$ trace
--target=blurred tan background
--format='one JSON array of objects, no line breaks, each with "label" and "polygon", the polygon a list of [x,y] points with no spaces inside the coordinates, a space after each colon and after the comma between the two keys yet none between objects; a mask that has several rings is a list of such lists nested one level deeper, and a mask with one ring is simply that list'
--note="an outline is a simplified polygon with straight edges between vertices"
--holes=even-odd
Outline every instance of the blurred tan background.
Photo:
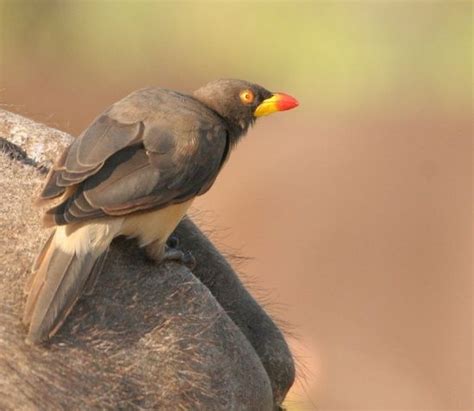
[{"label": "blurred tan background", "polygon": [[212,190],[195,204],[204,227],[213,230],[221,247],[251,258],[240,268],[256,293],[296,336],[288,338],[301,366],[299,379],[288,400],[290,410],[335,409],[472,410],[472,226],[472,3],[467,1],[249,2],[234,2],[0,1],[0,106],[77,135],[103,109],[136,88],[154,85],[190,92],[211,79],[226,77],[249,79],[275,91],[284,91],[300,99],[299,109],[262,119],[236,151]]}]

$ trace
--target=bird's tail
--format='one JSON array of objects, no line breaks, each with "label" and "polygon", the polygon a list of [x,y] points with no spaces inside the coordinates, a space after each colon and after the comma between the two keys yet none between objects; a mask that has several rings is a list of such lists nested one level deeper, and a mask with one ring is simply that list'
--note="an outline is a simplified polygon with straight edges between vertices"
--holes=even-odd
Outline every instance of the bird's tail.
[{"label": "bird's tail", "polygon": [[48,240],[34,263],[32,277],[27,286],[27,291],[28,296],[23,315],[23,323],[29,327],[27,341],[33,343],[43,342],[53,335],[60,327],[81,295],[90,292],[103,266],[110,243],[114,237],[108,228],[97,229],[97,225],[92,224],[78,227],[64,226],[57,227]]}]

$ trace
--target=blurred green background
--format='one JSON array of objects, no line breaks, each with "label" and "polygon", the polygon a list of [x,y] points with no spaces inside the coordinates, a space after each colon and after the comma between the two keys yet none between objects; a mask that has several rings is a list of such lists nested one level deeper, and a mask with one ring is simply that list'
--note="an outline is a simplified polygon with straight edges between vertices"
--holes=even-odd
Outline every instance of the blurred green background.
[{"label": "blurred green background", "polygon": [[201,224],[217,232],[220,246],[253,258],[241,268],[260,289],[267,290],[271,310],[295,330],[290,342],[301,364],[299,380],[287,403],[293,409],[469,409],[472,405],[472,259],[472,3],[468,1],[366,1],[261,2],[59,1],[0,1],[0,106],[77,135],[105,107],[135,89],[151,84],[190,92],[214,78],[236,77],[257,82],[272,90],[287,92],[301,100],[298,110],[261,120],[236,152],[210,193],[197,202]]},{"label": "blurred green background", "polygon": [[88,91],[107,92],[111,89],[121,90],[149,84],[162,84],[187,89],[219,77],[245,78],[284,89],[291,88],[305,103],[332,111],[377,107],[381,101],[393,98],[393,92],[403,89],[413,98],[425,99],[429,97],[442,100],[445,107],[454,108],[460,99],[467,102],[470,97],[466,84],[471,74],[468,51],[471,47],[471,2],[366,1],[348,2],[237,2],[51,1],[20,1],[2,1],[2,73],[17,87],[28,85],[16,82],[41,76],[45,87],[61,88],[82,99],[89,99]]}]

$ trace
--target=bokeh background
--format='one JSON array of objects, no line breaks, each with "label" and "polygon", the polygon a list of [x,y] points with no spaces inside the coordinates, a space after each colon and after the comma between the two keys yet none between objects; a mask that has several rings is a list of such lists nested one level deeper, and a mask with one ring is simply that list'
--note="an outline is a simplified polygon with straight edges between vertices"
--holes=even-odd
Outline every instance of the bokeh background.
[{"label": "bokeh background", "polygon": [[472,410],[472,208],[472,3],[468,1],[373,1],[321,2],[238,2],[0,1],[0,106],[77,135],[106,106],[134,90],[151,84],[190,92],[211,79],[226,77],[249,79],[276,91],[284,91],[300,99],[299,109],[262,119],[237,149],[213,189],[196,203],[198,218],[224,249],[250,258],[240,266],[243,278],[289,331],[289,340],[299,362],[299,378],[286,404],[293,410],[331,409]]}]

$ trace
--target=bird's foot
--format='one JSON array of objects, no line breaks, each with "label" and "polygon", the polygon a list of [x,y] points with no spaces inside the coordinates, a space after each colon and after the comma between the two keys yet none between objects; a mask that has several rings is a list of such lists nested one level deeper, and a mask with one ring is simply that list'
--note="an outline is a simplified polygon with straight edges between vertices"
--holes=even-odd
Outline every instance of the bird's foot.
[{"label": "bird's foot", "polygon": [[196,264],[196,260],[190,252],[184,252],[178,249],[179,241],[176,236],[171,236],[168,240],[166,244],[158,240],[149,244],[145,247],[146,253],[149,258],[159,264],[166,261],[172,261],[179,262],[185,265],[190,269],[194,268]]},{"label": "bird's foot", "polygon": [[161,262],[168,261],[173,261],[180,262],[186,266],[191,270],[196,266],[196,260],[190,251],[184,252],[175,248],[173,248],[167,245],[165,248],[164,253],[162,257]]}]

